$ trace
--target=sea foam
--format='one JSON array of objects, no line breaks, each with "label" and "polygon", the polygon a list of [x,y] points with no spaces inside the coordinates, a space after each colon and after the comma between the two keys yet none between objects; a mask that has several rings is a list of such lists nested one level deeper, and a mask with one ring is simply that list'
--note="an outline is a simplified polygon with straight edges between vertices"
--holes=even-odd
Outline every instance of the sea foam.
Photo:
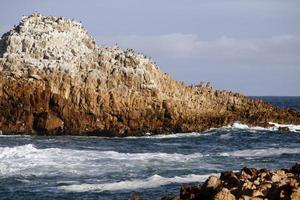
[{"label": "sea foam", "polygon": [[300,132],[300,125],[288,124],[281,124],[270,122],[268,123],[273,126],[269,127],[266,127],[268,128],[257,126],[251,126],[237,122],[236,122],[231,125],[229,125],[222,128],[230,128],[237,129],[250,130],[267,131],[279,131],[280,127],[285,127],[289,128],[289,131],[292,132]]},{"label": "sea foam", "polygon": [[264,149],[250,149],[240,150],[229,152],[224,152],[219,154],[220,156],[224,156],[243,157],[264,157],[279,156],[285,154],[300,154],[300,148],[268,148]]},{"label": "sea foam", "polygon": [[210,174],[204,175],[188,174],[190,175],[181,176],[177,176],[169,178],[158,175],[154,175],[145,179],[139,179],[124,181],[110,183],[90,184],[77,184],[64,186],[60,186],[60,190],[61,189],[72,192],[85,192],[89,191],[100,192],[106,191],[127,190],[144,189],[149,188],[153,188],[157,187],[174,183],[183,183],[198,182],[202,182],[206,180],[209,176],[213,175],[218,176],[218,174]]},{"label": "sea foam", "polygon": [[238,122],[236,122],[231,125],[225,126],[218,128],[211,128],[206,131],[202,132],[182,133],[171,134],[163,135],[152,135],[148,133],[144,136],[139,136],[137,137],[133,136],[125,137],[127,139],[137,139],[141,138],[154,139],[162,139],[175,138],[196,137],[207,136],[212,135],[216,133],[218,133],[218,131],[223,131],[227,130],[227,132],[232,130],[233,129],[247,130],[254,131],[279,131],[280,127],[288,127],[290,132],[295,132],[300,133],[300,125],[286,124],[281,124],[270,122],[268,123],[273,126],[269,127],[252,126]]},{"label": "sea foam", "polygon": [[150,166],[159,166],[163,163],[169,165],[173,165],[181,163],[189,163],[199,159],[206,155],[199,153],[186,154],[158,152],[136,153],[126,153],[114,151],[81,150],[57,148],[47,148],[41,149],[37,148],[32,144],[12,147],[0,147],[0,175],[7,176],[12,176],[18,174],[42,176],[45,175],[57,175],[60,173],[70,175],[88,175],[93,172],[99,174],[111,172],[118,172],[127,169],[129,170],[135,166],[145,165]]}]

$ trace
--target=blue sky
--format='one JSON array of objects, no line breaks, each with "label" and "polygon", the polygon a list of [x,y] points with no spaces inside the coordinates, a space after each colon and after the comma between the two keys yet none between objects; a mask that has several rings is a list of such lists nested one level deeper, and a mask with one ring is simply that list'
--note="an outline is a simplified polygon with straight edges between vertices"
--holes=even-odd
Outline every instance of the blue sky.
[{"label": "blue sky", "polygon": [[0,34],[4,33],[16,25],[23,15],[28,15],[35,11],[48,15],[56,15],[69,17],[82,22],[89,32],[97,41],[98,45],[111,45],[117,43],[124,48],[132,48],[153,58],[162,70],[170,74],[176,79],[190,84],[208,80],[215,88],[236,91],[246,95],[287,95],[300,96],[300,0],[294,0],[156,0],[149,1],[139,0],[87,0],[83,1],[75,0],[19,0],[0,0]]}]

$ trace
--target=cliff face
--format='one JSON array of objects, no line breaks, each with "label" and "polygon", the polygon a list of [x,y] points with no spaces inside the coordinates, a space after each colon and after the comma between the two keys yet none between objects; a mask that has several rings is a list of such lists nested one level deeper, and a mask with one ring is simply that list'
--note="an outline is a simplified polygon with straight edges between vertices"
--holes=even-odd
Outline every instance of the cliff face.
[{"label": "cliff face", "polygon": [[131,49],[123,50],[118,47],[98,47],[95,41],[79,23],[62,17],[50,17],[36,14],[23,18],[18,26],[2,36],[0,44],[0,128],[4,134],[72,134],[89,135],[87,134],[115,136],[139,135],[147,132],[158,133],[201,131],[211,127],[220,127],[238,121],[249,124],[266,126],[269,121],[280,123],[300,123],[300,115],[298,111],[285,110],[277,108],[258,100],[252,100],[238,94],[222,91],[217,91],[206,85],[188,86],[174,80],[168,75],[160,71],[154,62],[143,55],[136,53]]}]

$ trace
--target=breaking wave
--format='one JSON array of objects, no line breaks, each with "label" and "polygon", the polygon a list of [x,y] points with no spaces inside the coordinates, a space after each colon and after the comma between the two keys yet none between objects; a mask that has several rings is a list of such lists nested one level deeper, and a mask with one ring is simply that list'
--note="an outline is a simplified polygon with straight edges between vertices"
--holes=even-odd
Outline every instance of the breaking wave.
[{"label": "breaking wave", "polygon": [[[141,153],[123,153],[115,151],[78,150],[71,149],[53,148],[38,149],[32,144],[12,147],[0,147],[0,175],[4,175],[8,176],[17,174],[26,173],[37,175],[44,175],[46,174],[51,175],[59,173],[68,174],[88,174],[92,173],[85,169],[93,170],[98,173],[104,173],[108,171],[115,170],[119,171],[123,163],[127,168],[131,162],[132,167],[138,164],[157,165],[161,163],[167,163],[171,164],[180,163],[186,163],[191,162],[204,156],[206,156],[200,153],[187,154],[157,152]],[[103,167],[103,164],[109,164],[109,167]]]},{"label": "breaking wave", "polygon": [[132,180],[117,182],[110,183],[92,184],[77,184],[64,186],[60,186],[60,190],[61,189],[72,192],[85,192],[89,191],[100,192],[106,191],[127,190],[133,190],[138,189],[153,188],[174,183],[182,183],[201,182],[205,181],[209,176],[213,175],[218,176],[218,174],[199,175],[193,174],[188,174],[190,175],[182,176],[177,176],[169,178],[164,177],[159,175],[154,175],[148,178],[144,179],[140,179]]},{"label": "breaking wave", "polygon": [[152,135],[150,134],[152,133],[148,133],[144,136],[132,136],[124,137],[127,139],[137,139],[141,138],[152,139],[162,139],[177,138],[194,137],[205,136],[210,135],[213,133],[203,132],[205,133],[192,132],[190,133],[182,133],[168,134],[162,135],[164,134]]},{"label": "breaking wave", "polygon": [[264,157],[279,156],[285,154],[300,154],[300,148],[268,148],[264,149],[252,149],[240,150],[229,152],[220,153],[219,155],[221,156],[225,156],[242,157]]},{"label": "breaking wave", "polygon": [[281,124],[270,122],[268,123],[272,126],[270,127],[251,126],[237,122],[236,122],[231,125],[226,126],[219,128],[211,128],[206,131],[198,133],[199,132],[185,133],[181,133],[162,135],[151,135],[151,133],[148,133],[144,136],[140,136],[134,137],[136,136],[125,137],[128,139],[137,139],[141,138],[154,139],[176,138],[193,137],[198,137],[211,135],[219,132],[220,131],[236,129],[244,130],[261,131],[278,131],[282,127],[286,127],[288,128],[290,132],[296,132],[300,133],[300,125],[286,124]]},{"label": "breaking wave", "polygon": [[300,132],[300,125],[286,124],[281,124],[270,122],[268,123],[272,126],[267,128],[263,127],[255,126],[251,126],[244,124],[238,123],[240,122],[236,122],[231,125],[222,128],[228,128],[239,129],[250,130],[267,131],[280,131],[278,130],[282,127],[286,127],[289,128],[289,131],[294,132]]}]

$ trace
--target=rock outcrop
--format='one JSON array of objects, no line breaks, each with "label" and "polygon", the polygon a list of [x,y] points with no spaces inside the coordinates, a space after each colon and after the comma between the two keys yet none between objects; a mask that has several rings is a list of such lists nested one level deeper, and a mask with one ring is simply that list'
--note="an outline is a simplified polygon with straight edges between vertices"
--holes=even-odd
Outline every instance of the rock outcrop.
[{"label": "rock outcrop", "polygon": [[294,200],[300,200],[300,164],[296,164],[290,168],[292,169],[283,169],[275,171],[269,171],[265,169],[248,168],[244,168],[239,172],[235,172],[229,171],[221,173],[220,178],[213,176],[209,177],[203,185],[182,185],[180,192],[180,196],[168,197],[161,198],[164,200],[175,200],[179,199],[184,200],[198,200],[202,199],[209,200],[266,200],[264,199],[273,200],[285,199]]},{"label": "rock outcrop", "polygon": [[300,115],[299,111],[280,109],[258,100],[250,99],[236,93],[215,90],[208,85],[199,85],[189,86],[174,80],[168,75],[161,72],[153,61],[130,49],[124,50],[116,46],[112,47],[97,46],[95,40],[89,36],[87,32],[80,23],[61,17],[44,16],[36,13],[29,16],[23,17],[19,25],[3,35],[0,42],[0,128],[3,134],[56,134],[121,136],[138,135],[148,132],[155,134],[160,133],[202,131],[212,127],[220,127],[238,121],[252,125],[267,126],[269,121],[280,123],[289,123],[300,124]]}]

